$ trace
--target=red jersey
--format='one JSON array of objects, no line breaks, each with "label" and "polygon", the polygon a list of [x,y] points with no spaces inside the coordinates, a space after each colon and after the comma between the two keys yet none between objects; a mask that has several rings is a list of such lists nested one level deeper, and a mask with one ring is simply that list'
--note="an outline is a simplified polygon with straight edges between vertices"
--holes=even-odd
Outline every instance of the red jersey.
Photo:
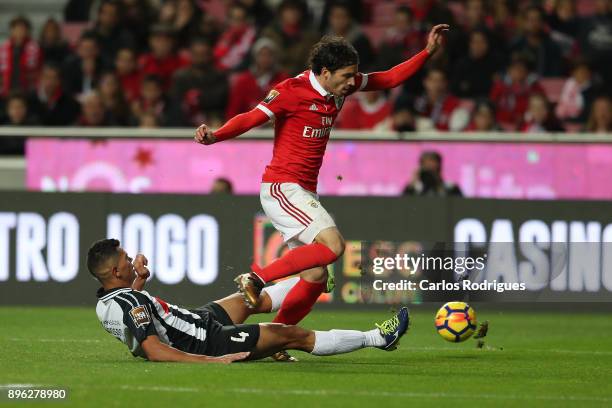
[{"label": "red jersey", "polygon": [[[307,70],[296,77],[288,79],[277,85],[257,107],[275,121],[274,126],[275,132],[272,162],[266,167],[262,181],[272,183],[293,182],[312,192],[316,192],[318,176],[329,137],[336,118],[344,103],[345,97],[337,97],[325,91],[311,71]],[[362,90],[368,83],[368,75],[359,73],[355,77],[355,91]]]}]

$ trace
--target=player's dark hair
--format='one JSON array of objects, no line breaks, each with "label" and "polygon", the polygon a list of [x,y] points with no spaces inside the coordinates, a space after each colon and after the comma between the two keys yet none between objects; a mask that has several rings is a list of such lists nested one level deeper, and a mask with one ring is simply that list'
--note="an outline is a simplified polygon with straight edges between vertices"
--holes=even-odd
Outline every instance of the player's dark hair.
[{"label": "player's dark hair", "polygon": [[310,53],[309,62],[310,68],[315,75],[320,75],[323,69],[326,68],[331,72],[349,66],[359,64],[359,56],[355,48],[347,41],[343,37],[329,35],[323,37],[318,43],[314,45]]},{"label": "player's dark hair", "polygon": [[118,255],[117,249],[121,243],[115,239],[104,239],[95,242],[88,250],[86,263],[89,271],[95,278],[99,280],[98,274],[100,267],[106,263],[110,258],[119,256]]}]

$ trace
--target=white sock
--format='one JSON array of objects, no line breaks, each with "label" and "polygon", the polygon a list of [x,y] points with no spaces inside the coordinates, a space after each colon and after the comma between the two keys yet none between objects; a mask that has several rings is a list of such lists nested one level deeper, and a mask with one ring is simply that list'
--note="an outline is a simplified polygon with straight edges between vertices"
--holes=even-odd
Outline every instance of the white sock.
[{"label": "white sock", "polygon": [[[366,347],[380,346],[384,345],[384,340],[377,329],[366,332],[362,332],[353,330],[341,330],[319,331],[314,331],[315,335],[315,343],[311,354],[321,356],[340,354],[346,353]],[[378,339],[375,338],[373,331],[377,332]]]},{"label": "white sock", "polygon": [[296,276],[282,281],[270,286],[264,288],[263,292],[267,293],[271,300],[272,307],[270,312],[275,312],[279,309],[287,294],[295,285],[299,281],[300,277]]}]

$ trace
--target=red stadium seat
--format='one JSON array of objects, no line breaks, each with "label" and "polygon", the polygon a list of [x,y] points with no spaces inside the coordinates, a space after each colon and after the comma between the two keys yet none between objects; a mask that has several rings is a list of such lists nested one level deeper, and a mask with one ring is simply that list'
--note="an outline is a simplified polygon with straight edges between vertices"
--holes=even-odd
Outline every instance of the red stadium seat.
[{"label": "red stadium seat", "polygon": [[84,23],[62,23],[62,32],[67,42],[71,45],[75,45],[80,37],[83,31],[87,29],[90,25],[89,21]]},{"label": "red stadium seat", "polygon": [[549,101],[556,104],[559,100],[563,86],[567,78],[543,78],[539,81],[544,91],[546,96]]},{"label": "red stadium seat", "polygon": [[595,1],[591,0],[578,0],[576,4],[576,10],[578,15],[582,16],[586,16],[591,15],[594,13],[595,9]]}]

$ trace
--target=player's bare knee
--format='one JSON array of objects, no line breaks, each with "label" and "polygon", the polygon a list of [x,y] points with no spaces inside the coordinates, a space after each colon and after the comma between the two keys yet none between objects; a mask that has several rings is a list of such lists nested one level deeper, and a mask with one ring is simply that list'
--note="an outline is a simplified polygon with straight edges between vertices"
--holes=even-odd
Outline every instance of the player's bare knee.
[{"label": "player's bare knee", "polygon": [[343,255],[345,248],[345,243],[344,239],[340,233],[336,231],[336,233],[319,237],[316,241],[328,247],[338,258]]}]

